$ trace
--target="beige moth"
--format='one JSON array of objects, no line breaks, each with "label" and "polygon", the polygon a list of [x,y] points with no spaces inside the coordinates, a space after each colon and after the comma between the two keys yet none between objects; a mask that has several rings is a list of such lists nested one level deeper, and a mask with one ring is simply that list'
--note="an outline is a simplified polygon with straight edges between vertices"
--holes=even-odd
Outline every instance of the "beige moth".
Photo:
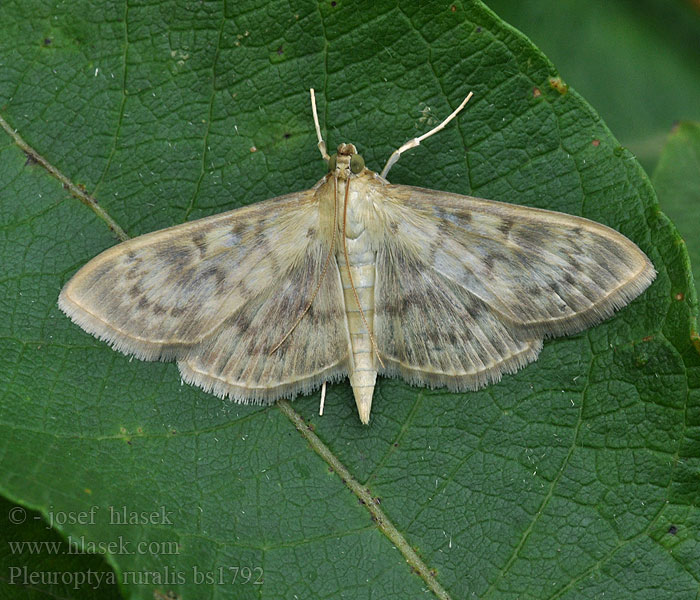
[{"label": "beige moth", "polygon": [[401,378],[412,384],[462,391],[479,389],[537,359],[544,338],[573,334],[602,321],[643,292],[656,276],[650,260],[633,242],[609,227],[577,216],[388,182],[386,175],[401,153],[443,128],[462,109],[471,95],[439,126],[395,151],[380,174],[368,169],[353,144],[339,144],[336,155],[328,156],[320,131],[312,89],[313,115],[320,149],[329,170],[312,188],[134,238],[108,249],[84,265],[60,291],[59,306],[75,323],[121,352],[146,360],[176,360],[183,380],[239,402],[263,404],[312,392],[326,383],[349,377],[361,422],[368,424],[377,375]]}]

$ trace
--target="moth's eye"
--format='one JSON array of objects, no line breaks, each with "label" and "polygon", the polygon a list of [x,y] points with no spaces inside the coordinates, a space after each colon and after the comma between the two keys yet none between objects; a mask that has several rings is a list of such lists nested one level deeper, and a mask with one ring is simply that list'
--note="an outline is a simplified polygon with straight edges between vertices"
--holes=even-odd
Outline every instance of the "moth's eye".
[{"label": "moth's eye", "polygon": [[350,161],[350,168],[351,172],[355,174],[360,173],[364,169],[365,165],[364,160],[361,155],[353,154]]},{"label": "moth's eye", "polygon": [[336,169],[337,159],[337,154],[333,154],[330,158],[329,160],[328,167],[330,172],[334,171]]}]

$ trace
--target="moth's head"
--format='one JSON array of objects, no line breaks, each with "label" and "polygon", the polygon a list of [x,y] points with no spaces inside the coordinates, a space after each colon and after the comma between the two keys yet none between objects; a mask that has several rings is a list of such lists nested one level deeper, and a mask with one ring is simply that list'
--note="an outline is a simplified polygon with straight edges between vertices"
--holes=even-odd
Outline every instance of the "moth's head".
[{"label": "moth's head", "polygon": [[329,172],[336,175],[340,179],[349,179],[351,174],[360,174],[365,168],[364,159],[357,152],[356,147],[352,144],[340,144],[337,149],[337,154],[330,155],[329,164]]}]

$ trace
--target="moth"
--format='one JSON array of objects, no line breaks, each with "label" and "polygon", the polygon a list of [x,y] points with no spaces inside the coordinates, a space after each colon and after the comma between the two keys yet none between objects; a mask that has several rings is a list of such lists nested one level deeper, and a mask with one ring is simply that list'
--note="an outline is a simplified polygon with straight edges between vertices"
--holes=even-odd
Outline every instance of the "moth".
[{"label": "moth", "polygon": [[472,94],[439,126],[395,150],[380,175],[368,169],[353,144],[339,144],[336,154],[329,156],[320,131],[313,90],[312,109],[319,148],[329,170],[313,188],[137,237],[106,250],[83,266],[63,288],[57,304],[75,323],[121,352],[146,360],[176,360],[183,380],[239,402],[264,404],[310,392],[327,383],[349,377],[361,423],[368,424],[377,374],[401,378],[412,384],[460,391],[479,389],[537,359],[544,338],[572,334],[600,322],[644,292],[657,274],[647,256],[630,240],[607,226],[576,216],[439,191],[389,183],[385,176],[401,154],[444,127],[464,106]]}]

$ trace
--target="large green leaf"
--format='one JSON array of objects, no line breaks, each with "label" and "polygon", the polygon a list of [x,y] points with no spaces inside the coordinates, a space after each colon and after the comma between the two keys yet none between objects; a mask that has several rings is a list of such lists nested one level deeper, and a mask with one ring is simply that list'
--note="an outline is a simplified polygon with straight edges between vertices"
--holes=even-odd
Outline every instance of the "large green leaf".
[{"label": "large green leaf", "polygon": [[[185,598],[422,598],[427,588],[442,598],[659,598],[696,598],[700,568],[697,557],[700,358],[691,344],[691,323],[697,311],[684,245],[658,208],[648,179],[591,108],[559,79],[556,70],[537,49],[478,2],[266,2],[50,2],[18,0],[0,6],[0,111],[8,133],[0,138],[0,214],[2,231],[0,489],[9,500],[42,513],[61,534],[86,545],[116,543],[106,554],[127,598],[163,597],[171,591]],[[402,158],[391,173],[391,180],[579,214],[613,226],[640,244],[660,273],[649,291],[609,321],[572,338],[548,341],[538,362],[478,393],[455,394],[380,380],[369,428],[359,424],[348,383],[330,386],[324,418],[316,416],[318,395],[266,408],[237,406],[180,383],[175,365],[131,361],[75,327],[55,306],[60,287],[88,259],[116,242],[108,221],[134,235],[310,186],[322,175],[306,90],[317,87],[321,120],[330,144],[354,141],[375,170],[400,143],[432,126],[472,89],[476,95],[458,121]],[[9,592],[60,594],[51,583],[32,587],[4,579]],[[137,525],[109,520],[122,512],[146,513]],[[100,204],[86,207],[84,190]]]}]

